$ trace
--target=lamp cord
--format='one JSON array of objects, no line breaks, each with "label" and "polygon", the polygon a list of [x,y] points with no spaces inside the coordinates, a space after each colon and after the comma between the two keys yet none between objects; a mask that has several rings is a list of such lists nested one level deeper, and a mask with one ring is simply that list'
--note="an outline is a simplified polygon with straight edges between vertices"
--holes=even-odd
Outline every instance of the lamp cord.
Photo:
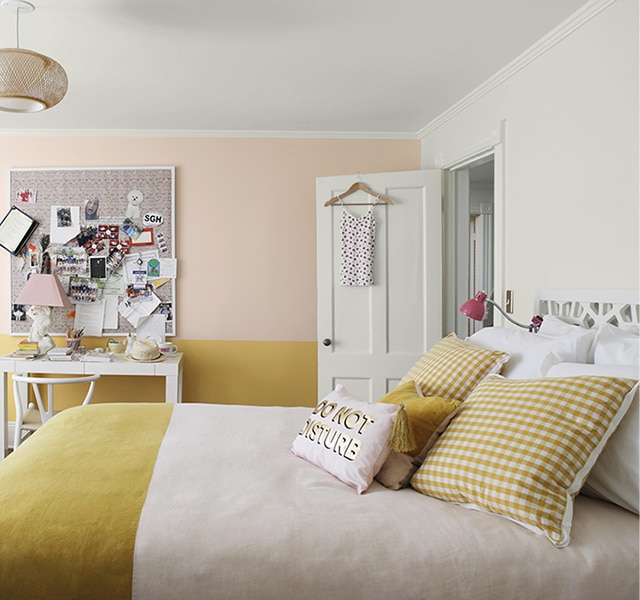
[{"label": "lamp cord", "polygon": [[20,47],[19,40],[19,18],[20,10],[19,6],[16,10],[16,46],[19,50]]},{"label": "lamp cord", "polygon": [[493,301],[488,298],[485,301],[495,307],[507,320],[516,325],[525,329],[529,329],[529,325],[525,325],[516,321],[512,318],[497,304]]}]

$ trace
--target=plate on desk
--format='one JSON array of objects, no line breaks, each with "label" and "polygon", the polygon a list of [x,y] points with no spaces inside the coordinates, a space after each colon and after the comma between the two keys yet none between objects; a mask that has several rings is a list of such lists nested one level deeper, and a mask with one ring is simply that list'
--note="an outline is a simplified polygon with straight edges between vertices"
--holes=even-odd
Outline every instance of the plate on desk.
[{"label": "plate on desk", "polygon": [[151,359],[144,360],[140,359],[136,359],[135,357],[129,356],[131,355],[126,356],[126,359],[132,362],[139,363],[151,363],[160,362],[164,360],[165,356],[161,354],[158,357]]}]

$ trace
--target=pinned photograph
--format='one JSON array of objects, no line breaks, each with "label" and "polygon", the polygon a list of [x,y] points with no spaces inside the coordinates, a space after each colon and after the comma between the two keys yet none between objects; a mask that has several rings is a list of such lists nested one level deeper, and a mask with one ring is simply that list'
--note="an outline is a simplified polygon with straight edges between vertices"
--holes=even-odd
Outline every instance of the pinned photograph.
[{"label": "pinned photograph", "polygon": [[27,310],[25,305],[19,304],[12,304],[11,319],[13,321],[26,321],[26,314]]},{"label": "pinned photograph", "polygon": [[137,238],[142,231],[142,228],[134,223],[130,218],[126,218],[123,223],[121,228],[124,233],[129,236],[132,240]]},{"label": "pinned photograph", "polygon": [[73,276],[70,278],[69,291],[69,296],[72,301],[76,303],[91,302],[96,302],[98,295],[98,285],[92,278],[77,277]]},{"label": "pinned photograph", "polygon": [[58,207],[56,212],[57,218],[57,227],[61,228],[66,227],[72,227],[72,220],[71,207]]},{"label": "pinned photograph", "polygon": [[111,273],[112,272],[115,271],[121,264],[125,257],[125,253],[120,249],[115,249],[111,250],[107,258],[107,267]]},{"label": "pinned photograph", "polygon": [[119,251],[124,254],[128,254],[130,250],[131,244],[131,239],[109,239],[109,245],[110,251]]},{"label": "pinned photograph", "polygon": [[163,232],[159,231],[158,233],[157,231],[156,237],[158,245],[160,252],[165,253],[169,251],[169,248],[165,237]]},{"label": "pinned photograph", "polygon": [[107,274],[106,269],[106,264],[107,258],[103,256],[97,257],[90,257],[90,274],[91,278],[102,279],[106,278]]},{"label": "pinned photograph", "polygon": [[80,206],[51,206],[50,236],[52,244],[64,244],[76,237],[80,232]]},{"label": "pinned photograph", "polygon": [[107,243],[102,239],[96,237],[84,244],[83,247],[86,253],[90,256],[105,249]]},{"label": "pinned photograph", "polygon": [[36,203],[37,194],[36,190],[25,189],[17,190],[16,197],[16,203]]},{"label": "pinned photograph", "polygon": [[86,273],[87,267],[87,255],[84,249],[75,247],[60,247],[52,252],[55,269],[58,273],[63,275],[82,274]]},{"label": "pinned photograph", "polygon": [[90,241],[96,237],[96,231],[95,227],[89,226],[87,227],[82,227],[76,238],[78,246],[83,246]]},{"label": "pinned photograph", "polygon": [[140,300],[142,301],[149,300],[155,297],[152,286],[148,284],[141,285],[129,284],[126,289],[127,297],[131,300]]},{"label": "pinned photograph", "polygon": [[160,262],[157,258],[153,258],[148,261],[147,266],[147,273],[148,277],[160,277]]},{"label": "pinned photograph", "polygon": [[173,321],[172,303],[168,302],[162,302],[159,306],[158,312],[166,316],[166,321],[169,322]]},{"label": "pinned photograph", "polygon": [[137,246],[154,245],[154,233],[153,228],[143,228],[137,237],[131,241],[131,246]]},{"label": "pinned photograph", "polygon": [[98,226],[98,235],[105,239],[113,240],[118,239],[119,235],[119,225],[110,225],[102,224]]},{"label": "pinned photograph", "polygon": [[84,216],[85,220],[98,220],[100,215],[99,211],[100,207],[100,200],[96,198],[85,200],[84,211]]}]

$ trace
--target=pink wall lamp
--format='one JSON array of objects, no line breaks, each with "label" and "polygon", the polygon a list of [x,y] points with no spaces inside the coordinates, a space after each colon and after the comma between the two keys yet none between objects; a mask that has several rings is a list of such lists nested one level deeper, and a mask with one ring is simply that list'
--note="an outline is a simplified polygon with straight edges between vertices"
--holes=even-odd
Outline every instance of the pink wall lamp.
[{"label": "pink wall lamp", "polygon": [[460,308],[460,312],[473,320],[480,321],[484,319],[486,307],[485,303],[491,304],[510,322],[520,327],[527,329],[531,332],[537,333],[543,321],[542,317],[538,315],[534,316],[530,324],[526,325],[518,322],[511,317],[496,303],[487,297],[486,292],[478,291],[474,298],[467,300]]}]

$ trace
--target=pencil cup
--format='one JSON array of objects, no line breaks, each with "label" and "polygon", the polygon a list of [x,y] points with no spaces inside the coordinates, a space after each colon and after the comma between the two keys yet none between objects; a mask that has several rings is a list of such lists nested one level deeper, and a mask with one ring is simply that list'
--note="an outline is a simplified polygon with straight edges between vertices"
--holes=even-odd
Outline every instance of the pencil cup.
[{"label": "pencil cup", "polygon": [[66,343],[67,347],[73,349],[71,350],[77,351],[79,348],[81,344],[82,338],[80,337],[71,338],[67,337],[66,339]]}]

